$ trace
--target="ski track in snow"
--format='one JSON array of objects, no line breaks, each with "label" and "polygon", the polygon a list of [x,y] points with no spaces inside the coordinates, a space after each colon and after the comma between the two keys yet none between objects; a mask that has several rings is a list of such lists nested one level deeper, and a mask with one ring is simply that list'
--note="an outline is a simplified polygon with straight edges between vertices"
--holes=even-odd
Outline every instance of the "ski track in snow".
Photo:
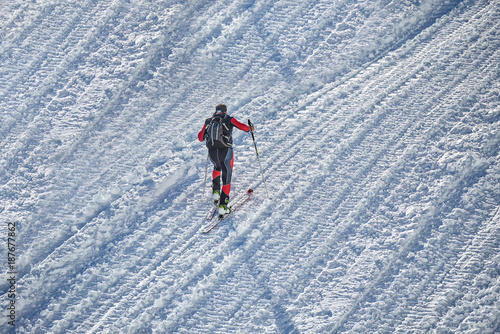
[{"label": "ski track in snow", "polygon": [[[499,331],[500,260],[499,79],[499,1],[265,1],[118,1],[44,2],[2,2],[0,56],[1,212],[4,220],[17,222],[17,333],[264,333],[494,333]],[[272,199],[267,199],[251,137],[237,132],[232,196],[254,187],[255,197],[207,235],[201,234],[209,204],[201,195],[206,164],[206,149],[195,137],[214,105],[223,101],[240,121],[253,120],[261,160]],[[7,282],[1,282],[3,310],[8,306]],[[13,330],[2,316],[1,331]],[[0,232],[7,235],[5,223]]]}]

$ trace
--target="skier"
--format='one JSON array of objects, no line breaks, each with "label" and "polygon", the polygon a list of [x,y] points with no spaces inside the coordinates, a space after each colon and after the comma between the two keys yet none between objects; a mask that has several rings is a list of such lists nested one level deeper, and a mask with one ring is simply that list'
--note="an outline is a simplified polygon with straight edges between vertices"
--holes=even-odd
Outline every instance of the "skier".
[{"label": "skier", "polygon": [[220,104],[215,107],[215,112],[211,118],[206,119],[202,129],[198,134],[198,138],[200,142],[206,141],[209,156],[211,161],[214,165],[212,176],[212,186],[214,203],[219,203],[219,207],[218,211],[219,215],[224,215],[230,212],[229,203],[229,198],[234,157],[232,145],[232,131],[234,126],[245,132],[254,131],[253,125],[248,126],[240,122],[233,117],[227,115],[227,108],[225,104]]}]

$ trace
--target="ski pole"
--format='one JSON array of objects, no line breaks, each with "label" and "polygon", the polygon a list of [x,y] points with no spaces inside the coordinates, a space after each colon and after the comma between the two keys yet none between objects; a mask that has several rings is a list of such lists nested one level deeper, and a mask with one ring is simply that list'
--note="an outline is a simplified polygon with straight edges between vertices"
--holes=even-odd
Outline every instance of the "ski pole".
[{"label": "ski pole", "polygon": [[[268,199],[270,198],[269,195],[267,187],[267,184],[264,175],[262,166],[260,161],[259,154],[257,148],[256,141],[252,129],[250,129],[250,130],[254,145],[258,162],[260,168],[261,174],[266,191],[266,194]],[[250,120],[251,119],[248,119],[248,123],[250,127],[251,128],[253,125]]]},{"label": "ski pole", "polygon": [[205,175],[203,184],[202,199],[202,201],[205,197],[206,183],[208,173],[209,163],[209,154],[207,154],[207,162],[205,171]]}]

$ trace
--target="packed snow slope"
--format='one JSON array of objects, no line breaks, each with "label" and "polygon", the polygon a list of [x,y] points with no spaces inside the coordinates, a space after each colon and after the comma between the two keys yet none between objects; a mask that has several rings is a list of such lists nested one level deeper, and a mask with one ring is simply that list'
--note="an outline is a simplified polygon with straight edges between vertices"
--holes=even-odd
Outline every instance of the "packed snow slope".
[{"label": "packed snow slope", "polygon": [[[500,142],[500,0],[184,0],[1,1],[0,8],[0,199],[2,251],[1,309],[0,332],[35,333],[494,333],[500,332]],[[207,153],[204,144],[197,141],[197,133],[218,102],[228,104],[229,113],[241,121],[253,120],[264,182],[250,134],[235,130],[235,157],[232,197],[254,188],[256,197],[208,234],[200,234],[209,205],[208,180],[204,186]],[[15,328],[8,324],[7,222],[15,222],[16,315]]]}]

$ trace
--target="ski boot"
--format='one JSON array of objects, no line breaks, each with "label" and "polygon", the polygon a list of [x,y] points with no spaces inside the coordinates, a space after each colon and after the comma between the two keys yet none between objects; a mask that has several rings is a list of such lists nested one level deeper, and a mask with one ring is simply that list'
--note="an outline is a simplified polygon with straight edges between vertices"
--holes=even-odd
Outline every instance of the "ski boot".
[{"label": "ski boot", "polygon": [[214,190],[213,193],[212,197],[213,199],[214,204],[217,204],[219,202],[220,196],[220,192],[218,190]]},{"label": "ski boot", "polygon": [[231,211],[230,206],[229,208],[228,204],[220,204],[219,206],[219,210],[218,212],[220,217],[221,217],[230,213]]}]

